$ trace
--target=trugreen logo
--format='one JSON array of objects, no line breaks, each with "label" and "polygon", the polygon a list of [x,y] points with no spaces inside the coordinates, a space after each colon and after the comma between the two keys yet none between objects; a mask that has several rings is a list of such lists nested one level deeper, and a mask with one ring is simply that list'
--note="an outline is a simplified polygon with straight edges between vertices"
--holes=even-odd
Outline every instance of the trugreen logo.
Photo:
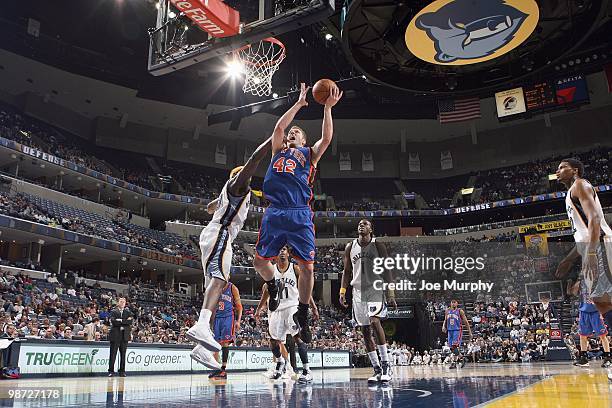
[{"label": "trugreen logo", "polygon": [[94,349],[89,353],[82,352],[66,353],[40,352],[26,352],[26,356],[27,360],[26,365],[43,365],[50,366],[48,365],[69,366],[78,366],[93,365],[93,357],[98,353],[99,349]]}]

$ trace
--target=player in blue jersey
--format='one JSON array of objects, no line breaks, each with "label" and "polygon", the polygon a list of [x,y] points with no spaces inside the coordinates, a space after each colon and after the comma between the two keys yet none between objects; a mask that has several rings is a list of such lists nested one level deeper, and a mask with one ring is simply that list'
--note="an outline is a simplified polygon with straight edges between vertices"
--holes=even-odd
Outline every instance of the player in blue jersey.
[{"label": "player in blue jersey", "polygon": [[271,261],[278,256],[281,249],[288,244],[292,249],[292,254],[298,263],[301,271],[299,278],[299,301],[298,310],[294,316],[294,321],[300,328],[300,338],[308,344],[311,340],[311,334],[308,325],[308,310],[314,282],[315,235],[312,210],[310,204],[313,197],[312,184],[317,164],[332,141],[333,133],[332,109],[342,97],[342,92],[334,85],[325,104],[321,138],[311,147],[307,147],[306,133],[300,127],[292,126],[286,136],[285,131],[301,108],[308,105],[306,98],[308,89],[302,82],[300,95],[297,102],[278,120],[272,135],[272,159],[264,179],[263,192],[270,204],[263,217],[256,248],[256,258],[253,266],[266,282],[270,298],[268,307],[270,311],[275,311],[279,304],[279,288],[274,277],[275,268]]},{"label": "player in blue jersey", "polygon": [[[243,309],[238,288],[230,282],[227,282],[220,296],[217,309],[215,315],[215,319],[213,324],[215,340],[222,346],[221,353],[221,369],[215,371],[209,375],[209,378],[220,379],[227,379],[226,369],[229,353],[229,345],[235,342],[235,333],[239,331],[241,322]],[[218,353],[215,353],[215,358],[218,359]]]},{"label": "player in blue jersey", "polygon": [[458,308],[458,301],[454,298],[451,302],[451,307],[446,311],[442,329],[443,332],[447,332],[447,337],[448,345],[451,349],[451,351],[454,356],[450,368],[456,368],[456,363],[460,362],[462,368],[465,364],[465,358],[460,354],[460,350],[462,339],[462,323],[465,323],[471,340],[472,336],[472,333],[470,325],[464,312],[462,309]]},{"label": "player in blue jersey", "polygon": [[582,278],[573,286],[572,291],[574,295],[580,293],[581,298],[579,310],[579,325],[580,347],[579,359],[574,365],[585,367],[589,367],[589,360],[587,355],[588,347],[588,338],[592,336],[599,337],[604,351],[602,367],[608,367],[612,366],[609,341],[607,337],[608,332],[602,316],[598,310],[592,299],[589,295],[589,292]]}]

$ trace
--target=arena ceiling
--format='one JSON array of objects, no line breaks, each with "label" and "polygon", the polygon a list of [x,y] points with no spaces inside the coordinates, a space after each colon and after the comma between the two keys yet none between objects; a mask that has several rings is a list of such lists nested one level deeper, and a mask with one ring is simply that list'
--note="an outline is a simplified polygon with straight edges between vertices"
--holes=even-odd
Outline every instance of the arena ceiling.
[{"label": "arena ceiling", "polygon": [[[347,91],[343,108],[337,111],[338,118],[389,119],[435,119],[437,112],[436,99],[459,93],[490,97],[492,89],[502,89],[517,81],[527,81],[567,73],[572,69],[587,73],[601,70],[601,61],[592,60],[587,65],[585,56],[611,49],[612,25],[610,17],[612,7],[608,0],[540,0],[540,20],[533,34],[521,45],[496,60],[463,66],[443,66],[424,62],[412,56],[405,43],[405,27],[422,7],[431,2],[422,0],[354,0],[347,3],[337,0],[335,14],[325,22],[281,36],[288,49],[287,58],[274,78],[274,88],[282,97],[300,81],[311,83],[322,77],[345,80],[342,85]],[[227,80],[222,60],[214,59],[165,76],[155,77],[147,73],[148,36],[146,30],[155,23],[155,0],[65,0],[61,6],[44,0],[34,0],[29,2],[12,1],[3,6],[0,28],[4,49],[74,73],[135,89],[138,97],[203,109],[210,105],[238,106],[260,101],[244,95],[237,84]],[[32,18],[40,23],[40,36],[35,38],[26,32]],[[260,111],[277,114],[284,110],[284,103],[261,107]],[[581,59],[582,64],[555,71],[561,63]],[[318,117],[320,113],[306,111],[305,118]],[[107,116],[117,115],[110,109]]]},{"label": "arena ceiling", "polygon": [[[406,34],[406,27],[432,1],[421,0],[387,1],[383,0],[354,0],[350,4],[343,26],[342,38],[348,60],[375,82],[385,84],[399,89],[429,94],[474,93],[493,89],[510,81],[526,80],[530,77],[554,72],[554,67],[564,58],[575,53],[588,55],[601,46],[606,46],[612,36],[610,29],[608,1],[604,0],[538,0],[509,1],[493,0],[457,0],[452,4],[457,10],[429,13],[440,20],[434,28],[443,33],[428,31],[431,38],[419,38],[418,28]],[[453,44],[449,37],[461,37],[467,32],[470,21],[488,19],[487,24],[497,24],[491,15],[522,11],[509,6],[513,4],[523,5],[523,11],[527,12],[530,2],[540,17],[533,20],[537,23],[535,30],[524,33],[514,32],[513,37],[525,36],[517,47],[496,58],[477,63],[467,60],[457,65],[443,65],[424,61],[415,55],[407,46],[407,41],[427,42],[434,38],[447,54],[465,52],[478,41],[477,35],[461,44]],[[446,60],[451,60],[453,56],[445,55]],[[487,26],[483,31],[492,32]],[[479,33],[476,28],[470,33]],[[496,52],[492,46],[491,53]]]}]

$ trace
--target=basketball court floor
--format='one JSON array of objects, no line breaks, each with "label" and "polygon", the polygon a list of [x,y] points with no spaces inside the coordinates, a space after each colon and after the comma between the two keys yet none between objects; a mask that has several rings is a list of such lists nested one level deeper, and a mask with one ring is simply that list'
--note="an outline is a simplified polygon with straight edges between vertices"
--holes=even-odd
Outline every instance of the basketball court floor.
[{"label": "basketball court floor", "polygon": [[[236,373],[229,375],[226,381],[210,381],[206,375],[178,375],[132,376],[125,378],[108,378],[104,377],[25,379],[0,382],[1,406],[22,407],[140,407],[144,406],[207,407],[298,407],[302,408],[337,407],[361,407],[374,408],[397,407],[505,407],[571,407],[612,408],[612,386],[603,368],[576,368],[567,363],[546,363],[542,364],[503,364],[469,365],[460,370],[435,367],[396,367],[394,380],[390,387],[368,386],[366,379],[371,373],[371,369],[314,370],[314,383],[308,386],[300,385],[289,379],[275,382],[264,377],[262,373]],[[39,400],[19,401],[7,399],[9,388],[61,387],[63,397],[43,402]]]}]

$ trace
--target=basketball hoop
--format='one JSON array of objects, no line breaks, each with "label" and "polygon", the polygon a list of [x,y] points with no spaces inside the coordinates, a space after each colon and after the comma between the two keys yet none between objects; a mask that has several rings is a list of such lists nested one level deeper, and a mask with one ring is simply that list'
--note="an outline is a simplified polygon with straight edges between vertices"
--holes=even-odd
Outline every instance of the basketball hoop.
[{"label": "basketball hoop", "polygon": [[285,47],[283,43],[275,38],[271,37],[262,40],[258,43],[247,45],[233,51],[234,58],[242,64],[245,74],[245,81],[243,87],[243,92],[258,96],[269,96],[272,92],[272,77],[285,57]]}]

